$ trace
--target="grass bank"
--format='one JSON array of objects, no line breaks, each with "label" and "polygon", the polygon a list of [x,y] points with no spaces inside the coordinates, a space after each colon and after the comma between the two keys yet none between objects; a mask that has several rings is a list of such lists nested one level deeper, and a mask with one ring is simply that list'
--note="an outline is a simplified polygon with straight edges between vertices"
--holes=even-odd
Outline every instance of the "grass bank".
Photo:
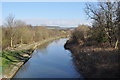
[{"label": "grass bank", "polygon": [[120,78],[120,51],[113,49],[113,48],[101,46],[101,47],[96,46],[92,45],[93,46],[87,46],[83,44],[84,45],[79,44],[75,44],[77,43],[73,41],[67,41],[66,45],[65,43],[65,48],[70,50],[71,51],[73,55],[73,59],[75,63],[77,69],[84,78]]},{"label": "grass bank", "polygon": [[22,67],[22,63],[23,64],[29,59],[31,54],[32,54],[33,50],[32,49],[28,49],[28,50],[13,51],[7,50],[2,52],[2,67],[3,71],[2,74],[3,72],[3,77],[6,78],[11,78],[19,68],[21,65]]},{"label": "grass bank", "polygon": [[46,43],[57,39],[63,38],[65,37],[53,37],[55,38],[51,38],[41,41],[30,44],[27,44],[23,46],[19,47],[9,50],[5,50],[1,52],[2,56],[2,64],[3,72],[2,70],[3,76],[3,78],[12,78],[24,63],[28,61],[31,57],[31,55],[35,49],[39,46],[41,46]]}]

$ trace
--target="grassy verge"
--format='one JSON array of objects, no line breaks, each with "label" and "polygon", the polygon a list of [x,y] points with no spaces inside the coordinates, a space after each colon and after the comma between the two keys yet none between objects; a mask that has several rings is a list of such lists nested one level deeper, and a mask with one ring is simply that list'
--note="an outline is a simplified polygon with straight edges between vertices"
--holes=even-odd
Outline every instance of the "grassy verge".
[{"label": "grassy verge", "polygon": [[[19,67],[20,65],[21,64],[22,64],[27,61],[30,57],[31,53],[32,55],[33,50],[31,49],[29,49],[27,50],[13,51],[7,50],[9,51],[3,51],[2,54],[2,69],[3,77],[11,78],[11,75],[16,72],[13,71],[11,70],[15,67]],[[14,70],[16,70],[15,68]],[[12,74],[11,72],[12,71]]]},{"label": "grassy verge", "polygon": [[3,75],[3,78],[12,78],[19,69],[31,56],[30,56],[34,50],[35,49],[39,46],[40,46],[48,42],[53,41],[53,40],[63,38],[61,37],[54,37],[56,38],[52,38],[37,42],[31,44],[27,44],[23,46],[10,50],[5,50],[1,52],[2,54],[2,63],[3,73],[2,71]]}]

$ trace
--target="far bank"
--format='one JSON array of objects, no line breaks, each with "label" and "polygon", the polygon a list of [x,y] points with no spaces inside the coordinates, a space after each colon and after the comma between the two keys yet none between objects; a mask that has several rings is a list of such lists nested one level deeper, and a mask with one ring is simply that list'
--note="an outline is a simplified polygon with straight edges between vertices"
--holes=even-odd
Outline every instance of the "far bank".
[{"label": "far bank", "polygon": [[120,54],[119,54],[120,52],[117,50],[109,47],[105,48],[101,46],[87,46],[83,44],[84,45],[78,44],[77,45],[75,41],[71,41],[69,39],[65,45],[65,48],[71,51],[74,57],[73,56],[76,67],[80,73],[84,78],[120,78]]}]

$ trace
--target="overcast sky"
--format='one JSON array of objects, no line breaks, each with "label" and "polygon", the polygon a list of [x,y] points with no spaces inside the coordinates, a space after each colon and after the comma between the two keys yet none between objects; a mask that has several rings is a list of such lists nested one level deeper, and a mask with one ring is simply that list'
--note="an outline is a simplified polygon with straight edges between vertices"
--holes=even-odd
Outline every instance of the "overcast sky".
[{"label": "overcast sky", "polygon": [[[58,26],[65,27],[76,27],[80,24],[91,25],[91,21],[89,20],[88,19],[85,13],[85,10],[84,12],[86,2],[3,2],[2,5],[2,15],[3,13],[2,18],[3,22],[4,22],[6,17],[10,14],[16,15],[15,16],[16,19],[20,19],[26,22],[27,24],[38,25]],[[95,4],[95,2],[91,2],[94,4]]]}]

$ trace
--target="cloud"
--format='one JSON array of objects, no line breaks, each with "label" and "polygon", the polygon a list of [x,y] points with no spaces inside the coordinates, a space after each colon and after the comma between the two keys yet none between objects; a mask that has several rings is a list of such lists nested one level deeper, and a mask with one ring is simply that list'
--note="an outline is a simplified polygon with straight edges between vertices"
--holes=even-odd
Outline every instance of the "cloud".
[{"label": "cloud", "polygon": [[91,22],[87,20],[83,20],[71,19],[23,19],[23,22],[24,20],[27,24],[38,25],[52,26],[56,26],[67,27],[77,27],[79,25],[83,25],[81,24],[87,25],[91,25]]}]

